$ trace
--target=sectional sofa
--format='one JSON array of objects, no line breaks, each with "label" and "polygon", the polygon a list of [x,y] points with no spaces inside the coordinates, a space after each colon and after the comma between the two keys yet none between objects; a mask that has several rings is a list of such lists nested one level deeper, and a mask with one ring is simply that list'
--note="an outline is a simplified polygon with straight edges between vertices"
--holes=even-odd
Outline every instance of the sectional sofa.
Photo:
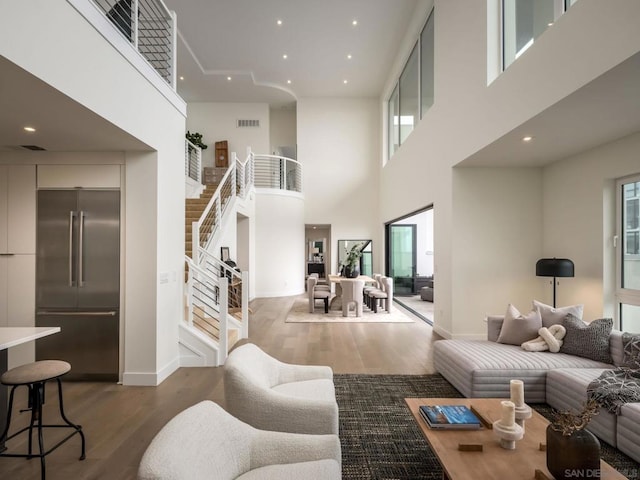
[{"label": "sectional sofa", "polygon": [[[504,316],[490,316],[487,320],[487,341],[461,340],[439,340],[434,343],[434,368],[466,397],[489,397],[508,398],[510,394],[509,380],[514,379],[524,380],[525,401],[529,403],[545,402],[557,410],[579,410],[587,398],[587,386],[604,371],[621,365],[623,361],[623,351],[622,332],[614,330],[609,337],[609,350],[613,363],[606,363],[564,353],[538,352],[524,351],[521,346],[497,343],[504,320]],[[629,403],[624,406],[618,416],[603,410],[591,420],[588,429],[600,438],[640,462],[640,403]]]}]

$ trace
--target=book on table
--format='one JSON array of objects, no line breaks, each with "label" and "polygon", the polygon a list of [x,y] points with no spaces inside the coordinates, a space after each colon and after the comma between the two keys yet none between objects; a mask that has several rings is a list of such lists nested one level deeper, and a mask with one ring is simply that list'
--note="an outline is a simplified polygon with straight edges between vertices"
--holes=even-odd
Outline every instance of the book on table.
[{"label": "book on table", "polygon": [[482,424],[479,418],[465,405],[424,405],[419,407],[420,414],[426,422],[430,428],[437,429],[477,429],[481,428]]}]

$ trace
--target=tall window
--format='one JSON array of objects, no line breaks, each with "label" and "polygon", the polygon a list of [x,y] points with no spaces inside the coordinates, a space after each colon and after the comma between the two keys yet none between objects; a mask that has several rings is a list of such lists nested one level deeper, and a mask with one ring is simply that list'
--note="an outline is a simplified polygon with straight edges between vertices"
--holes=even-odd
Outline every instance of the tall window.
[{"label": "tall window", "polygon": [[421,34],[420,42],[421,72],[420,70],[421,96],[421,118],[425,115],[426,111],[433,105],[434,101],[434,20],[432,12],[427,21]]},{"label": "tall window", "polygon": [[410,134],[420,118],[419,113],[420,109],[419,90],[419,48],[416,43],[400,77],[400,143],[402,144]]},{"label": "tall window", "polygon": [[620,307],[620,322],[621,328],[627,331],[640,332],[640,176],[618,180],[618,245],[618,285],[617,294]]},{"label": "tall window", "polygon": [[422,31],[419,39],[416,43],[404,67],[397,84],[388,100],[388,153],[389,159],[408,137],[424,114],[434,104],[434,14],[432,10]]},{"label": "tall window", "polygon": [[399,147],[400,143],[400,133],[399,104],[399,87],[397,83],[388,102],[388,126],[389,130],[388,135],[389,157],[390,159],[392,156]]},{"label": "tall window", "polygon": [[531,46],[537,38],[559,18],[569,7],[578,0],[502,0],[503,40],[503,69],[505,69]]}]

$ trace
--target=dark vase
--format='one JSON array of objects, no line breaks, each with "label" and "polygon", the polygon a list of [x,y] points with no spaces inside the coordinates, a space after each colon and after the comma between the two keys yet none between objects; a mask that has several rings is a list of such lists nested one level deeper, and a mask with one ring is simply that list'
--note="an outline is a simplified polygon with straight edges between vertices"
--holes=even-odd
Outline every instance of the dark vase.
[{"label": "dark vase", "polygon": [[352,268],[348,267],[350,266],[345,266],[343,270],[343,276],[347,278],[356,278],[360,275],[359,269],[356,265]]},{"label": "dark vase", "polygon": [[560,432],[553,430],[549,424],[546,431],[547,449],[547,468],[556,480],[581,478],[600,479],[600,442],[591,432],[584,430],[578,430],[569,436],[565,436]]}]

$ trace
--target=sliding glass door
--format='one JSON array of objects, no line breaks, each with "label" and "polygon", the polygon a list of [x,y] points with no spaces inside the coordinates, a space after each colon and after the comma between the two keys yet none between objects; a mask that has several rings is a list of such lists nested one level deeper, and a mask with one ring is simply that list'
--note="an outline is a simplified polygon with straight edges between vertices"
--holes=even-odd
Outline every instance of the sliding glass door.
[{"label": "sliding glass door", "polygon": [[389,273],[394,282],[394,295],[412,295],[414,292],[414,279],[416,271],[416,225],[389,225]]}]

